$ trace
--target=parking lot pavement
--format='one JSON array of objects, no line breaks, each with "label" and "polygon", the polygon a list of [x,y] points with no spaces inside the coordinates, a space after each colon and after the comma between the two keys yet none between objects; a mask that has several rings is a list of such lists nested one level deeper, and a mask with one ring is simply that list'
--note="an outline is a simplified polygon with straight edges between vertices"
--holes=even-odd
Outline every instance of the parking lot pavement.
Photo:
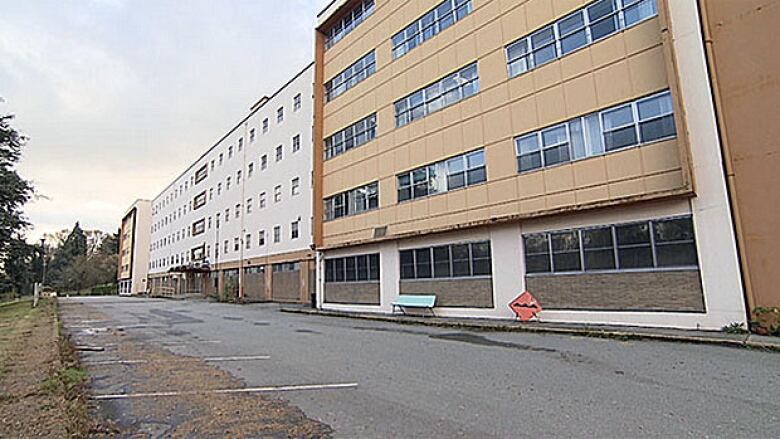
[{"label": "parking lot pavement", "polygon": [[[644,341],[621,341],[545,334],[469,332],[451,329],[281,313],[275,305],[232,305],[192,301],[115,298],[60,299],[65,327],[79,343],[115,343],[104,351],[84,354],[83,362],[145,360],[121,365],[88,365],[94,395],[174,392],[169,396],[156,395],[98,401],[103,416],[153,432],[184,425],[179,433],[210,427],[213,433],[234,421],[253,428],[273,421],[268,412],[283,411],[274,426],[296,436],[377,437],[774,437],[780,429],[780,402],[776,396],[780,383],[780,354],[727,347]],[[207,391],[227,389],[261,389],[243,394],[216,394],[241,400],[197,401]],[[202,420],[213,410],[218,420],[211,424]]]}]

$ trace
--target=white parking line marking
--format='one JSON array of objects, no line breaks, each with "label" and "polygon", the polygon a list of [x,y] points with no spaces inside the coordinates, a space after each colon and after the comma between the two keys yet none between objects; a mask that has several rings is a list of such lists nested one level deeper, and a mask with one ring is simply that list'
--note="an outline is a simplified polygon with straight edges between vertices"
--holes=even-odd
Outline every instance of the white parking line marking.
[{"label": "white parking line marking", "polygon": [[96,400],[108,400],[155,397],[184,396],[202,394],[226,394],[249,393],[263,393],[274,392],[297,391],[319,390],[340,389],[356,388],[359,383],[335,383],[331,384],[291,385],[243,388],[187,391],[157,392],[126,394],[117,394],[95,395],[90,398]]},{"label": "white parking line marking", "polygon": [[[208,362],[221,362],[244,361],[269,360],[271,357],[267,355],[256,355],[254,356],[237,356],[215,357],[196,358],[175,360],[175,362],[187,362],[201,360]],[[112,365],[117,364],[122,365],[150,363],[148,360],[104,360],[106,361],[84,362],[81,363],[85,365]]]}]

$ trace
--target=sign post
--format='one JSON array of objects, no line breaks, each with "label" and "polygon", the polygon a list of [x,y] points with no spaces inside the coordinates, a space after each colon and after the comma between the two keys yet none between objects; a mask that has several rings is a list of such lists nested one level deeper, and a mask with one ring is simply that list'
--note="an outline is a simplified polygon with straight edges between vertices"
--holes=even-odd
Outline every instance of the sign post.
[{"label": "sign post", "polygon": [[524,322],[529,321],[537,316],[538,313],[542,311],[542,307],[534,297],[530,293],[526,291],[509,303],[509,306],[516,315],[519,320]]}]

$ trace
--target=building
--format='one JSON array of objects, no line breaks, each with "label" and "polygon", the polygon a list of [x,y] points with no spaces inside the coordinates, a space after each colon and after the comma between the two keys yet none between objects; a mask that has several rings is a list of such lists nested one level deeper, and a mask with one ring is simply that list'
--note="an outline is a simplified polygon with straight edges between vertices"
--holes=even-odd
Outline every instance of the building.
[{"label": "building", "polygon": [[210,295],[226,300],[255,301],[309,302],[313,289],[313,259],[311,226],[312,112],[313,65],[309,65],[270,97],[265,97],[256,103],[245,117],[196,160],[153,200],[149,273],[152,293],[157,294],[175,294],[194,293]]},{"label": "building", "polygon": [[129,208],[123,217],[119,234],[119,243],[118,272],[117,279],[119,294],[139,294],[147,292],[147,279],[149,263],[150,230],[151,222],[151,201],[139,199]]},{"label": "building", "polygon": [[334,0],[318,17],[315,47],[314,100],[314,242],[322,257],[318,259],[318,303],[325,309],[389,313],[398,294],[437,294],[437,316],[513,318],[509,303],[524,290],[532,292],[544,309],[539,318],[548,321],[718,329],[731,323],[746,323],[746,310],[714,103],[712,98],[699,4],[694,0],[419,0]]},{"label": "building", "polygon": [[775,244],[780,238],[780,190],[780,178],[776,170],[780,167],[780,127],[777,123],[777,116],[780,112],[780,57],[767,54],[776,53],[780,42],[780,34],[769,31],[780,19],[780,1],[747,0],[710,2],[700,0],[703,28],[719,130],[741,261],[749,309],[780,307],[780,272],[775,268],[780,257]]}]

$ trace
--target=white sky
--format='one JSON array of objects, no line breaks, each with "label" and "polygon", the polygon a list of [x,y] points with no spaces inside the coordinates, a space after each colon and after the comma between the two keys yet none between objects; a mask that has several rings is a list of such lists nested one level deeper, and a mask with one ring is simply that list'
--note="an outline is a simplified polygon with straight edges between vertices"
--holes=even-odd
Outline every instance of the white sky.
[{"label": "white sky", "polygon": [[0,98],[0,113],[16,113],[14,126],[30,138],[19,169],[23,177],[33,181],[38,193],[46,197],[29,203],[24,211],[35,227],[27,234],[30,241],[45,233],[71,227],[78,219],[84,229],[117,230],[122,214],[136,198],[152,198],[247,113],[250,106],[264,94],[271,94],[313,59],[313,26],[317,14],[329,0],[0,0]]}]

